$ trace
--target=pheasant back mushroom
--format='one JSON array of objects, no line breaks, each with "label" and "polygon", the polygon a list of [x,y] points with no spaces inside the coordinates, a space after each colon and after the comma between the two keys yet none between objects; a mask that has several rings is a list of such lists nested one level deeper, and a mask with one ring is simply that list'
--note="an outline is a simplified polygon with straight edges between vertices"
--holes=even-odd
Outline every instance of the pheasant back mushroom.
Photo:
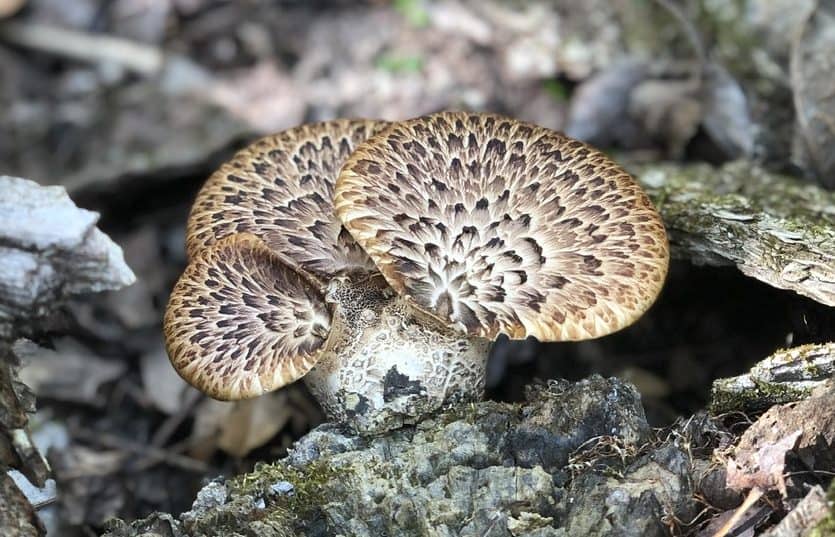
[{"label": "pheasant back mushroom", "polygon": [[255,396],[303,377],[329,416],[362,433],[375,433],[416,421],[447,403],[482,397],[489,344],[498,334],[557,342],[598,337],[632,324],[652,303],[662,287],[669,256],[665,232],[658,213],[631,177],[599,151],[550,130],[497,115],[445,112],[398,123],[341,120],[299,127],[262,140],[239,153],[210,178],[198,196],[189,219],[187,245],[191,262],[175,287],[165,317],[166,343],[173,365],[185,379],[215,397],[228,400]]}]

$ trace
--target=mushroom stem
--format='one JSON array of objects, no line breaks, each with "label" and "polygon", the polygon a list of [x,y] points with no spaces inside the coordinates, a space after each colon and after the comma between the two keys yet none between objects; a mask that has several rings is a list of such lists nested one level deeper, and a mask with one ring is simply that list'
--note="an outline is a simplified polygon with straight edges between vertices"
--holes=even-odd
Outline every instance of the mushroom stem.
[{"label": "mushroom stem", "polygon": [[486,365],[490,342],[483,338],[462,335],[409,305],[405,298],[395,295],[379,275],[360,277],[333,279],[325,296],[333,308],[333,321],[330,335],[320,359],[304,380],[331,419],[345,423],[362,434],[372,434],[414,423],[448,403],[480,399],[483,395]]}]

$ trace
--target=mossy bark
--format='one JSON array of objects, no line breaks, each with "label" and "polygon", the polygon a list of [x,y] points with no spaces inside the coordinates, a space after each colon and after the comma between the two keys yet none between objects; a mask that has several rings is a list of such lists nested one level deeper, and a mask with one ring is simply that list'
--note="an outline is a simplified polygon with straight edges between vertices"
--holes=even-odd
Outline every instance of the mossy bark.
[{"label": "mossy bark", "polygon": [[[202,490],[192,510],[182,515],[173,532],[195,536],[284,535],[520,536],[615,535],[668,535],[664,520],[688,519],[695,514],[693,459],[679,440],[655,439],[646,421],[637,391],[616,379],[591,378],[576,383],[556,382],[530,390],[527,402],[519,404],[484,402],[453,407],[419,424],[375,437],[354,436],[332,425],[321,426],[299,441],[287,458],[231,480],[212,484]],[[113,523],[109,537],[134,537],[150,524],[148,520],[131,523]]]},{"label": "mossy bark", "polygon": [[713,414],[737,411],[763,410],[775,404],[780,404],[799,400],[809,396],[814,388],[821,385],[835,374],[835,343],[817,345],[807,345],[778,351],[755,365],[748,373],[734,377],[714,380],[712,387],[710,409]]},{"label": "mossy bark", "polygon": [[791,290],[830,306],[835,306],[835,193],[783,175],[768,172],[751,162],[737,161],[718,168],[706,164],[633,166],[632,170],[662,214],[670,239],[673,256],[699,264],[718,265],[735,265],[745,274],[778,288]]}]

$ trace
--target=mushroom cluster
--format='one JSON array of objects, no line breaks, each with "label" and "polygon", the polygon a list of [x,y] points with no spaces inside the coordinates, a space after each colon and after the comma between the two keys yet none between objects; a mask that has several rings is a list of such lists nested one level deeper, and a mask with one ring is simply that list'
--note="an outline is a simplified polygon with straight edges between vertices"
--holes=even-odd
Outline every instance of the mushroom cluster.
[{"label": "mushroom cluster", "polygon": [[669,255],[665,230],[658,214],[632,177],[601,152],[552,130],[493,114],[444,112],[400,122],[338,120],[302,126],[260,140],[241,151],[210,177],[197,196],[186,227],[189,264],[171,294],[164,322],[166,346],[173,365],[183,378],[212,397],[227,400],[255,397],[303,377],[329,417],[363,433],[374,433],[412,423],[445,404],[482,397],[489,344],[499,334],[554,342],[600,337],[630,325],[652,304],[664,283]]}]

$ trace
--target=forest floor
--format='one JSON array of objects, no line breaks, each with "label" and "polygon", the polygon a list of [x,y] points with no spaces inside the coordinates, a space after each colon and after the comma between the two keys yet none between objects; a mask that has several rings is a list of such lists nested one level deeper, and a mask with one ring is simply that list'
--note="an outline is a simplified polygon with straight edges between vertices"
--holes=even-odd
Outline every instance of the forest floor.
[{"label": "forest floor", "polygon": [[[835,102],[824,57],[835,57],[828,12],[813,2],[683,2],[681,9],[658,3],[466,1],[440,0],[269,2],[98,0],[0,0],[0,174],[64,187],[77,206],[99,213],[98,227],[120,246],[137,282],[119,291],[70,297],[42,324],[8,332],[28,339],[2,348],[24,362],[18,377],[37,397],[37,412],[28,419],[34,442],[47,457],[54,480],[42,492],[28,491],[43,524],[56,535],[96,535],[113,516],[130,522],[157,511],[176,514],[190,510],[198,492],[212,479],[250,473],[258,461],[276,462],[324,417],[305,387],[298,383],[259,399],[233,404],[210,400],[185,384],[171,368],[162,343],[161,320],[170,289],[185,265],[184,226],[196,190],[221,161],[255,138],[305,122],[336,117],[406,118],[443,109],[491,110],[560,130],[609,150],[640,176],[646,166],[736,165],[743,182],[723,192],[721,184],[706,186],[708,193],[746,200],[753,219],[777,204],[756,195],[770,173],[793,175],[810,216],[797,221],[822,234],[818,244],[831,245],[835,224],[832,193]],[[780,349],[835,341],[835,303],[788,285],[787,269],[770,281],[734,257],[695,255],[685,219],[672,236],[675,255],[664,291],[650,312],[629,329],[598,341],[553,344],[500,340],[493,349],[488,371],[488,404],[525,404],[528,384],[555,379],[578,381],[594,374],[621,379],[637,387],[646,430],[679,431],[690,417],[708,409],[714,380],[740,375]],[[746,520],[761,531],[771,528],[817,485],[826,488],[835,470],[830,459],[803,471],[802,440],[785,435],[768,441],[786,449],[759,455],[779,459],[779,480],[738,486],[765,493]],[[768,409],[745,401],[713,413],[711,448],[727,448]],[[736,511],[741,496],[687,523],[664,526],[676,534],[712,534],[711,518]],[[831,256],[801,280],[835,271]],[[806,476],[782,481],[784,465]],[[822,431],[821,442],[833,442],[832,431]]]}]

